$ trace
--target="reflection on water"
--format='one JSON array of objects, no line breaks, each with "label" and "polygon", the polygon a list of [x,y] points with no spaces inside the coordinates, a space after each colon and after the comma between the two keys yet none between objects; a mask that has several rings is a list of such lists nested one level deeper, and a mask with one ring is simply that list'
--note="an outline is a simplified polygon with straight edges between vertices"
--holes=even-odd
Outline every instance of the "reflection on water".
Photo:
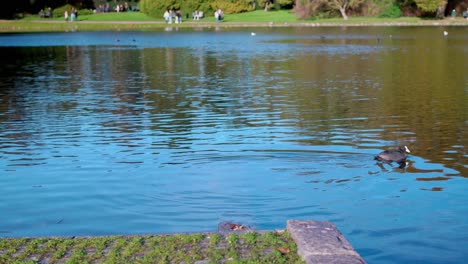
[{"label": "reflection on water", "polygon": [[[466,109],[468,41],[466,28],[451,28],[449,38],[441,37],[444,28],[390,28],[371,28],[255,29],[256,37],[250,35],[251,30],[157,32],[33,34],[0,35],[0,52],[4,58],[0,68],[0,188],[3,198],[0,207],[0,232],[2,236],[73,235],[199,231],[213,231],[219,221],[235,221],[261,229],[284,228],[287,218],[332,220],[370,263],[460,263],[465,257],[468,222],[467,196]],[[372,155],[399,144],[408,144],[412,152],[405,166],[375,163]]]}]

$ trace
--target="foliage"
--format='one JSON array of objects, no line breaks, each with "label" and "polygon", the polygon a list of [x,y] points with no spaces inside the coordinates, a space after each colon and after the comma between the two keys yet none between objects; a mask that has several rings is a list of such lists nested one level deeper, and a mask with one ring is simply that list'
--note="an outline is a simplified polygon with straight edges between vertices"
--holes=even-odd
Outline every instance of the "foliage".
[{"label": "foliage", "polygon": [[252,2],[251,0],[241,0],[237,1],[223,0],[214,0],[210,5],[212,9],[213,10],[222,9],[224,13],[228,14],[239,13],[250,11],[253,11],[253,7]]},{"label": "foliage", "polygon": [[[322,12],[339,11],[344,19],[347,20],[348,18],[347,13],[346,15],[347,10],[351,8],[356,8],[360,6],[365,0],[304,0],[298,0],[302,2],[308,1],[311,2],[309,5],[304,5],[305,8],[307,6],[312,9],[307,12],[310,12],[313,16],[319,9],[321,13]],[[301,10],[303,14],[303,12],[305,11]]]},{"label": "foliage", "polygon": [[79,9],[90,9],[94,8],[93,0],[11,0],[7,1],[2,1],[2,6],[0,9],[0,17],[7,18],[14,18],[18,13],[38,14],[39,10],[44,9],[49,7],[53,9],[63,6],[68,4],[76,7]]},{"label": "foliage", "polygon": [[47,0],[30,0],[31,6],[34,10],[39,11],[37,10],[43,9],[47,7],[51,7],[53,9],[68,4],[76,7],[79,9],[93,8],[94,4],[92,0],[53,0],[55,1]]},{"label": "foliage", "polygon": [[415,2],[418,7],[419,8],[425,12],[433,12],[437,11],[438,8],[443,6],[447,4],[446,0],[415,0]]},{"label": "foliage", "polygon": [[207,7],[203,0],[186,0],[181,2],[181,7],[180,5],[181,10],[187,13],[190,13],[197,10],[198,11],[200,11],[207,12],[209,8],[209,5],[207,9]]},{"label": "foliage", "polygon": [[176,0],[141,0],[139,4],[141,11],[151,16],[156,17],[161,17],[165,10],[169,9],[180,10],[186,13],[190,13],[196,10],[203,11],[205,14],[214,12],[214,10],[221,9],[225,14],[238,13],[252,11],[254,7],[254,0],[239,0],[235,1],[231,0],[188,0],[184,1]]},{"label": "foliage", "polygon": [[75,8],[75,7],[69,4],[56,8],[52,11],[53,17],[54,18],[60,17],[64,17],[64,15],[65,9],[70,15],[71,10]]},{"label": "foliage", "polygon": [[346,11],[350,8],[355,8],[362,4],[365,0],[331,0],[333,1],[321,0],[329,3],[329,5],[332,9],[339,10],[343,18],[343,19],[347,20],[348,18]]},{"label": "foliage", "polygon": [[307,0],[296,0],[296,4],[293,9],[293,11],[299,19],[306,19],[311,17],[313,12],[312,3],[311,1]]},{"label": "foliage", "polygon": [[259,5],[266,11],[268,11],[273,5],[273,1],[271,0],[258,0]]},{"label": "foliage", "polygon": [[295,1],[296,0],[258,0],[259,5],[266,11],[273,9],[277,10],[284,9],[291,9],[294,7]]},{"label": "foliage", "polygon": [[[64,17],[64,13],[66,9],[70,15],[72,9],[77,8],[72,5],[68,4],[63,6],[55,8],[52,12],[53,18],[59,18]],[[78,11],[78,15],[80,16],[85,15],[89,15],[93,14],[93,11],[89,9],[79,9]]]},{"label": "foliage", "polygon": [[379,17],[384,18],[396,18],[401,17],[401,11],[399,7],[399,6],[394,3],[393,3],[389,5],[379,14]]},{"label": "foliage", "polygon": [[93,0],[93,8],[98,8],[101,4],[103,7],[108,6],[109,8],[109,10],[115,10],[116,6],[119,5],[125,5],[126,2],[130,8],[133,9],[139,7],[139,0]]},{"label": "foliage", "polygon": [[259,1],[255,1],[262,7],[264,11],[268,11],[272,9],[278,10],[283,9],[292,9],[295,5],[296,0],[257,0]]},{"label": "foliage", "polygon": [[180,7],[179,3],[175,0],[141,0],[140,3],[140,10],[146,14],[150,16],[159,18],[162,17],[165,10],[172,9],[178,10]]},{"label": "foliage", "polygon": [[276,2],[282,10],[283,9],[290,9],[294,7],[294,0],[276,0]]},{"label": "foliage", "polygon": [[306,19],[310,18],[319,19],[335,17],[337,16],[336,11],[330,9],[325,1],[300,0],[298,0],[295,7],[294,7],[293,11],[299,19]]}]

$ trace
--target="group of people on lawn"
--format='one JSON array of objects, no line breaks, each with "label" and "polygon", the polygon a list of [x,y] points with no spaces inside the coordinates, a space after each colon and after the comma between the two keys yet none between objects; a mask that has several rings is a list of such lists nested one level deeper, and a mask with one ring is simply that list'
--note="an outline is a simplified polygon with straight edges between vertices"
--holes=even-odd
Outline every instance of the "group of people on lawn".
[{"label": "group of people on lawn", "polygon": [[[173,11],[175,10],[166,10],[163,15],[163,17],[167,24],[172,24],[174,21],[177,25],[177,23],[182,23],[182,18],[181,11],[179,10]],[[224,15],[223,10],[219,9],[215,11],[214,15],[217,22],[218,22],[224,19]],[[196,10],[192,14],[192,19],[194,20],[198,20],[204,17],[204,13],[205,12]],[[186,18],[188,19],[188,14],[186,14]]]},{"label": "group of people on lawn", "polygon": [[166,10],[163,16],[166,22],[167,23],[172,24],[173,22],[173,21],[177,24],[182,22],[182,19],[180,10],[175,10],[177,11],[171,10]]},{"label": "group of people on lawn", "polygon": [[78,18],[78,10],[76,8],[72,8],[69,14],[67,9],[64,11],[64,15],[65,21],[76,21]]}]

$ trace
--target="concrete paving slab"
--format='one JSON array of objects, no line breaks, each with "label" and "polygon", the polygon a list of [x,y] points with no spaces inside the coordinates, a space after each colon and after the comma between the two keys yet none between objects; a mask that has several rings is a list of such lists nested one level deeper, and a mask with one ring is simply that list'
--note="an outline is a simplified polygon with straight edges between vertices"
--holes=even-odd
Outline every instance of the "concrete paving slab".
[{"label": "concrete paving slab", "polygon": [[355,251],[351,245],[336,227],[335,225],[327,221],[315,221],[287,220],[287,231],[289,232],[296,243],[298,248],[298,253],[307,264],[363,264],[367,262]]}]

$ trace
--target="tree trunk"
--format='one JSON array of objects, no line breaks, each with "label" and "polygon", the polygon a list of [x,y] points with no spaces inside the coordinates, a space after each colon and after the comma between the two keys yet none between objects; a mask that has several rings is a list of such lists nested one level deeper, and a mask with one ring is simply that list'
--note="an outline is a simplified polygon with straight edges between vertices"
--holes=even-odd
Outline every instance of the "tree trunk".
[{"label": "tree trunk", "polygon": [[446,2],[443,5],[443,6],[438,7],[436,14],[436,18],[439,19],[444,19],[445,15],[444,16],[446,8],[448,3],[448,1],[444,1]]},{"label": "tree trunk", "polygon": [[342,16],[344,20],[348,20],[348,15],[347,17],[346,11],[344,7],[340,7],[339,9]]}]

